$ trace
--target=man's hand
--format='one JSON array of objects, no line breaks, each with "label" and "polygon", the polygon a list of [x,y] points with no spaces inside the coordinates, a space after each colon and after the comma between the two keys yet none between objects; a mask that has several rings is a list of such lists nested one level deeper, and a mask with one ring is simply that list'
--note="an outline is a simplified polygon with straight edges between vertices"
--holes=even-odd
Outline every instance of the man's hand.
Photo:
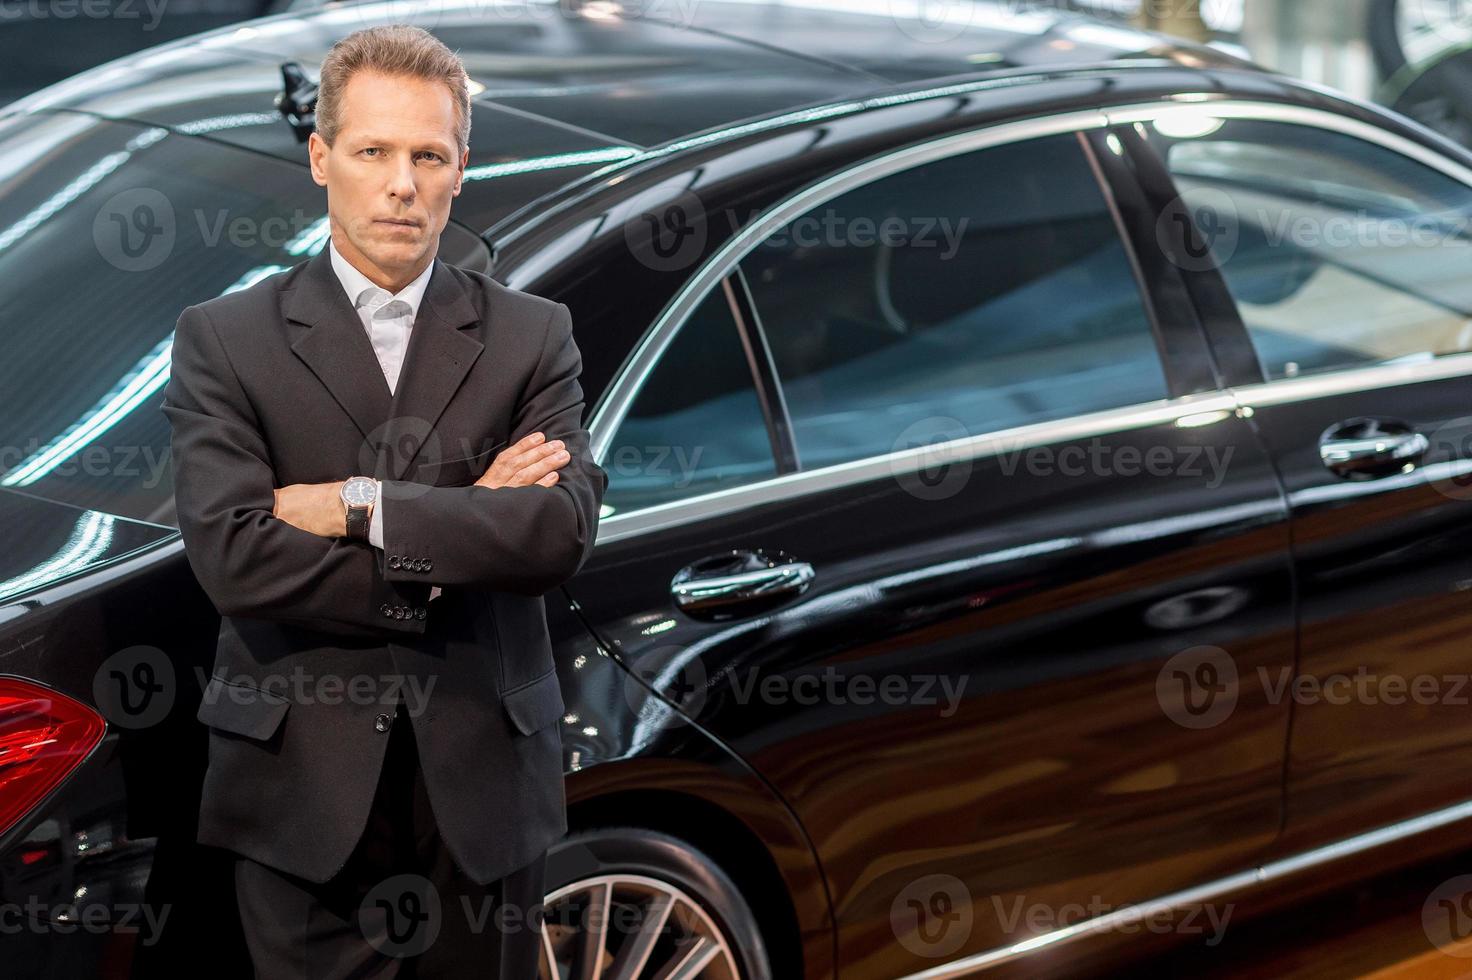
[{"label": "man's hand", "polygon": [[514,487],[537,485],[549,487],[555,485],[558,479],[557,470],[571,461],[562,440],[545,441],[543,432],[535,432],[500,452],[475,485],[491,488]]},{"label": "man's hand", "polygon": [[325,537],[342,537],[346,535],[346,511],[340,496],[343,481],[315,484],[295,484],[274,490],[275,498],[273,513],[278,518],[303,530]]}]

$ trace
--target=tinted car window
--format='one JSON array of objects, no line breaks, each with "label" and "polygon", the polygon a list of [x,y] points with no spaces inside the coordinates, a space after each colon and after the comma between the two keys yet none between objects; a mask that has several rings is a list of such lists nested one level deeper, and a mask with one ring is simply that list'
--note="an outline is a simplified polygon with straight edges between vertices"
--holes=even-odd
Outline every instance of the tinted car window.
[{"label": "tinted car window", "polygon": [[1156,123],[1151,137],[1162,147],[1189,213],[1238,304],[1267,379],[1271,380],[1398,361],[1413,361],[1472,350],[1472,245],[1467,233],[1472,190],[1442,172],[1372,142],[1336,132],[1276,121],[1238,120],[1172,116]]},{"label": "tinted car window", "polygon": [[1107,204],[1076,137],[1070,133],[952,156],[877,180],[811,210],[767,238],[741,262],[784,390],[802,466],[809,468],[910,448],[913,428],[944,419],[949,430],[975,434],[1164,398],[1168,389],[1142,295]]},{"label": "tinted car window", "polygon": [[604,499],[605,516],[758,481],[776,474],[776,465],[765,420],[735,320],[723,289],[717,286],[681,325],[639,390],[613,436],[601,464],[610,476]]},{"label": "tinted car window", "polygon": [[[182,309],[284,270],[326,247],[325,194],[305,168],[155,128],[67,113],[0,119],[0,316],[7,356],[0,363],[0,485],[122,516],[167,524],[175,523],[168,423],[160,409],[169,368],[173,328]],[[470,254],[462,230],[452,250],[449,229],[441,242],[441,258],[464,265]]]}]

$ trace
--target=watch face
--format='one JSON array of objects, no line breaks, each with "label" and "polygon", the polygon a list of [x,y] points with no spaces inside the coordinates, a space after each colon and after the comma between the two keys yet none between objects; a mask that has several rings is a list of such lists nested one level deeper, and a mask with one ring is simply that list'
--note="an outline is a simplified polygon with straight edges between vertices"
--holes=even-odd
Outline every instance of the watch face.
[{"label": "watch face", "polygon": [[376,486],[373,480],[362,477],[354,477],[344,483],[341,493],[342,498],[348,505],[356,507],[365,507],[373,503],[376,498]]}]

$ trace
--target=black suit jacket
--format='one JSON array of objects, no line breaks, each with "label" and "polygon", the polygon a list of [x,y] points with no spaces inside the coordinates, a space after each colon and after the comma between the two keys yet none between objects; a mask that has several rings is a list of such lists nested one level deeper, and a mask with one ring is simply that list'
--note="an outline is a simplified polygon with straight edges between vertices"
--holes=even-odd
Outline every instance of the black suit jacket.
[{"label": "black suit jacket", "polygon": [[[163,410],[171,424],[179,524],[192,569],[222,615],[213,672],[196,716],[211,730],[198,838],[315,882],[325,881],[343,866],[361,835],[379,774],[396,701],[410,709],[429,796],[446,846],[468,875],[482,884],[525,865],[567,830],[559,718],[565,710],[552,656],[542,595],[574,575],[592,551],[607,473],[592,460],[568,307],[436,260],[392,395],[365,331],[323,251],[290,270],[184,310],[178,319]],[[340,480],[359,473],[383,479],[384,547],[310,534],[273,517],[273,487]],[[502,448],[537,430],[565,442],[571,455],[556,485],[493,489],[471,486]]]}]

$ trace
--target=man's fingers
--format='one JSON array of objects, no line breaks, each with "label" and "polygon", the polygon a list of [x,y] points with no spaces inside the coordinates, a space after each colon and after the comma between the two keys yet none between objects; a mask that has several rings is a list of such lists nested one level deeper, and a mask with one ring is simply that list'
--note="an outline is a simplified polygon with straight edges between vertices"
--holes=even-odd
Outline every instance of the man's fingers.
[{"label": "man's fingers", "polygon": [[528,450],[518,453],[510,461],[514,470],[520,470],[565,451],[565,447],[561,440],[556,440],[538,445]]},{"label": "man's fingers", "polygon": [[550,487],[556,484],[559,478],[559,474],[555,471],[553,471],[535,482],[538,485]]},{"label": "man's fingers", "polygon": [[508,460],[501,461],[512,474],[518,474],[528,471],[534,471],[536,475],[528,477],[527,482],[531,482],[543,475],[551,469],[560,467],[568,462],[570,458],[565,449],[549,444],[545,446],[540,446]]},{"label": "man's fingers", "polygon": [[499,465],[505,465],[514,463],[533,451],[546,445],[537,439],[543,433],[538,432],[527,435],[515,443],[502,449],[497,453],[488,467],[487,471]]},{"label": "man's fingers", "polygon": [[517,479],[525,486],[539,481],[547,475],[553,473],[568,461],[553,454],[523,467],[516,474]]},{"label": "man's fingers", "polygon": [[489,486],[525,486],[535,484],[552,486],[557,480],[548,481],[548,476],[555,476],[555,471],[570,462],[570,455],[563,440],[536,442],[537,433],[532,433],[498,454],[477,483]]}]

